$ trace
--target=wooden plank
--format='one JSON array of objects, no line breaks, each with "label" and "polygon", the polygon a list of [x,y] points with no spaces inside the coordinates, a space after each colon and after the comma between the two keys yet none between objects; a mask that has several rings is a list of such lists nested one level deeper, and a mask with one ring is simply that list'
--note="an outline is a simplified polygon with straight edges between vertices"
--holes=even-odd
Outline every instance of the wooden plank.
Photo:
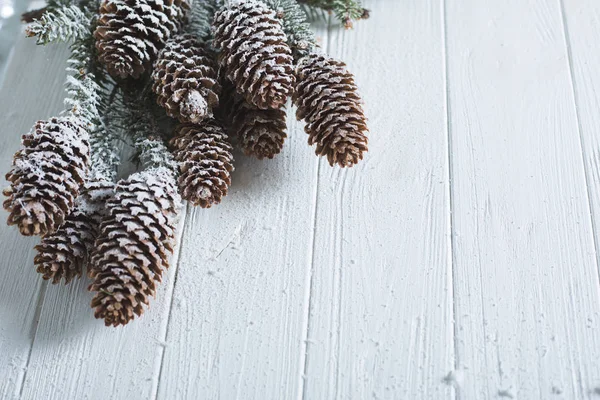
[{"label": "wooden plank", "polygon": [[346,61],[362,89],[371,128],[370,151],[362,163],[350,170],[331,169],[324,159],[320,166],[316,232],[304,399],[433,399],[452,398],[453,388],[442,380],[453,368],[452,292],[450,246],[449,201],[442,14],[439,1],[371,1],[364,2],[372,11],[370,20],[356,23],[354,31],[335,30],[331,37],[330,54]]},{"label": "wooden plank", "polygon": [[[282,153],[272,160],[259,161],[236,153],[236,168],[230,193],[219,206],[206,210],[196,208],[192,209],[183,236],[182,251],[158,392],[158,398],[223,399],[288,399],[296,397],[301,392],[304,357],[304,343],[308,306],[308,289],[312,247],[318,160],[306,144],[307,138],[292,111],[288,115],[288,138]],[[325,29],[318,29],[321,40],[326,44]]]},{"label": "wooden plank", "polygon": [[446,13],[450,117],[454,255],[457,362],[464,378],[458,397],[466,399],[518,398],[522,399],[591,398],[600,379],[600,327],[598,278],[583,162],[558,1],[534,0],[488,1],[472,0],[448,1]]},{"label": "wooden plank", "polygon": [[600,119],[600,77],[597,72],[597,68],[600,64],[600,3],[592,0],[577,1],[571,0],[564,0],[564,22],[573,82],[573,92],[578,112],[579,130],[588,187],[588,195],[593,221],[597,258],[600,245],[600,182]]},{"label": "wooden plank", "polygon": [[[88,279],[82,279],[67,287],[50,285],[47,289],[23,390],[23,399],[95,399],[102,393],[103,398],[118,399],[149,399],[154,397],[155,390],[165,345],[164,341],[173,291],[174,276],[177,270],[179,249],[176,248],[171,262],[173,267],[169,269],[156,297],[142,317],[124,327],[106,328],[102,321],[94,319],[90,306],[92,294],[87,291]],[[178,232],[180,241],[185,219],[185,210],[182,212]]]},{"label": "wooden plank", "polygon": [[[26,238],[19,236],[17,228],[6,226],[7,212],[0,210],[0,257],[2,261],[0,271],[0,377],[0,398],[12,398],[18,396],[36,329],[38,308],[45,286],[33,266],[33,246],[39,241],[34,238]],[[63,65],[68,54],[64,46],[45,49],[36,46],[33,40],[22,37],[18,41],[18,47],[7,70],[4,84],[0,90],[0,124],[2,131],[0,138],[0,155],[1,187],[8,186],[3,174],[9,170],[14,152],[19,149],[21,135],[29,131],[37,119],[47,118],[62,109],[63,90],[62,86],[65,76]],[[41,65],[50,73],[39,74]]]}]

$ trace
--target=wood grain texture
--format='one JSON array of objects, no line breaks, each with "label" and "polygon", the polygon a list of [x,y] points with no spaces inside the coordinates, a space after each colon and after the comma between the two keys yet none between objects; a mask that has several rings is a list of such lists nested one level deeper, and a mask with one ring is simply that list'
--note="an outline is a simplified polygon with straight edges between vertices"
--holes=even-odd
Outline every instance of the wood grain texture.
[{"label": "wood grain texture", "polygon": [[362,90],[370,123],[370,150],[363,162],[349,170],[332,169],[323,159],[320,167],[307,356],[304,399],[431,399],[452,398],[453,388],[442,380],[453,368],[453,340],[447,145],[444,75],[442,13],[439,1],[388,1],[365,1],[373,16],[368,21],[357,23],[354,31],[333,30],[329,50],[332,56],[345,60]]},{"label": "wood grain texture", "polygon": [[[42,282],[33,265],[33,247],[39,239],[21,237],[16,229],[5,224],[8,214],[2,209],[0,213],[0,274],[0,377],[0,398],[7,399],[18,397],[29,359],[29,354],[36,331],[38,314],[46,284]],[[17,43],[18,50],[13,57],[0,90],[0,153],[1,187],[7,187],[7,183],[3,176],[11,166],[13,153],[19,149],[21,136],[29,131],[37,119],[48,118],[62,109],[63,91],[62,86],[65,75],[63,66],[67,56],[66,48],[62,46],[48,49],[37,47],[34,41],[20,38]],[[48,75],[38,73],[41,65],[53,73]]]},{"label": "wood grain texture", "polygon": [[[342,31],[337,24],[317,28],[323,48],[348,63],[364,95],[371,130],[370,151],[363,162],[349,171],[331,167],[315,158],[300,123],[292,122],[284,152],[276,160],[257,161],[238,154],[231,193],[213,210],[187,208],[179,226],[181,245],[151,310],[126,328],[108,329],[93,317],[86,279],[66,287],[44,284],[33,268],[33,239],[21,238],[13,227],[0,226],[0,398],[5,399],[439,399],[596,399],[600,390],[600,285],[598,265],[600,210],[600,5],[594,0],[366,0],[372,19],[357,23],[354,31]],[[62,109],[65,46],[37,47],[24,37],[17,42],[0,91],[0,173],[7,171],[20,138],[37,119],[49,117]]]},{"label": "wood grain texture", "polygon": [[[92,294],[87,291],[88,279],[82,279],[67,287],[51,285],[47,288],[23,389],[22,399],[95,399],[100,398],[119,399],[152,399],[155,395],[162,358],[165,347],[165,336],[172,296],[173,285],[179,257],[179,248],[175,248],[175,255],[171,260],[172,266],[166,274],[149,309],[141,317],[125,327],[106,328],[102,321],[94,319],[90,306]],[[185,219],[185,208],[181,214],[178,232],[180,241]]]},{"label": "wood grain texture", "polygon": [[600,379],[600,327],[598,278],[588,197],[559,2],[542,0],[512,1],[448,0],[446,14],[452,172],[455,304],[457,327],[456,356],[463,380],[458,393],[461,399],[517,398],[521,399],[592,398]]},{"label": "wood grain texture", "polygon": [[294,399],[302,389],[303,357],[308,301],[307,290],[309,282],[307,272],[310,268],[315,206],[317,159],[306,144],[307,138],[293,114],[289,113],[289,136],[282,153],[272,160],[259,161],[237,153],[232,186],[228,195],[220,205],[208,210],[192,209],[183,236],[182,250],[158,394],[159,398],[196,399]]},{"label": "wood grain texture", "polygon": [[579,131],[586,174],[586,178],[595,234],[596,254],[599,261],[600,235],[598,228],[600,224],[600,81],[600,76],[597,71],[600,64],[600,3],[593,0],[580,1],[576,0],[563,0],[563,13],[569,59],[573,83],[573,91],[578,113]]}]

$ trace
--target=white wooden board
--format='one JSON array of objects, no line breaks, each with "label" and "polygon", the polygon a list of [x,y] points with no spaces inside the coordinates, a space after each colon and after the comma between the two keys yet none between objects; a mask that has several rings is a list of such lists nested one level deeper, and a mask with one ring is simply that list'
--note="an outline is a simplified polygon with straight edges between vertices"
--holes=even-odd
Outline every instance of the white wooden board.
[{"label": "white wooden board", "polygon": [[333,169],[322,159],[320,167],[312,278],[305,390],[305,399],[331,398],[346,399],[387,398],[451,398],[452,387],[443,382],[444,376],[453,369],[452,285],[451,276],[448,172],[442,10],[439,1],[371,1],[366,4],[372,11],[372,18],[352,31],[333,30],[328,45],[331,55],[346,60],[363,92],[371,127],[370,151],[363,162],[351,170]]},{"label": "white wooden board", "polygon": [[[284,151],[276,160],[257,161],[238,154],[233,187],[221,205],[209,210],[188,208],[181,219],[181,242],[162,288],[148,313],[125,328],[109,329],[92,317],[86,279],[67,287],[44,284],[32,267],[34,239],[19,238],[14,228],[0,227],[0,399],[474,399],[594,399],[600,396],[600,289],[598,267],[600,193],[600,5],[594,0],[365,0],[373,16],[347,32],[334,25],[317,28],[324,49],[347,61],[363,91],[371,130],[370,151],[363,162],[351,170],[341,170],[315,158],[300,123],[292,122]],[[65,47],[39,48],[23,37],[17,41],[0,90],[0,169],[7,172],[20,138],[37,119],[50,117],[62,108]]]},{"label": "white wooden board", "polygon": [[464,379],[458,394],[467,399],[488,399],[498,397],[526,399],[562,397],[568,399],[590,398],[600,381],[599,300],[597,265],[577,120],[559,2],[537,0],[501,1],[447,1],[446,16],[450,135],[451,139],[454,265],[457,366]]}]

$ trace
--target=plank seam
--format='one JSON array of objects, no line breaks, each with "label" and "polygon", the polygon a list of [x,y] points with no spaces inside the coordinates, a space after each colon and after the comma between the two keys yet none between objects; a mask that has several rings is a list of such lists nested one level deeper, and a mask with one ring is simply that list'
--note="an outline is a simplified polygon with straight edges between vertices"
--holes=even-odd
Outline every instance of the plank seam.
[{"label": "plank seam", "polygon": [[[443,0],[441,7],[443,54],[443,61],[444,81],[445,89],[444,94],[446,117],[447,149],[447,155],[446,160],[448,187],[446,195],[449,209],[448,222],[449,238],[448,249],[449,253],[448,260],[450,271],[448,275],[452,283],[448,286],[452,292],[452,321],[453,329],[452,352],[454,359],[454,370],[457,372],[460,364],[460,359],[458,351],[458,324],[456,320],[458,314],[456,296],[457,291],[456,284],[456,273],[454,256],[455,252],[454,227],[454,203],[453,188],[452,184],[453,180],[452,134],[451,123],[451,108],[450,97],[448,56],[449,52],[447,39],[448,35],[447,28],[447,10],[446,12],[447,1]],[[454,383],[454,398],[457,400],[461,399],[460,387]]]},{"label": "plank seam", "polygon": [[299,385],[298,400],[305,400],[307,378],[308,370],[309,334],[311,327],[311,321],[310,312],[312,305],[312,296],[314,280],[314,271],[316,236],[316,227],[318,211],[318,190],[320,179],[320,160],[317,159],[315,194],[314,196],[313,228],[311,234],[311,243],[310,264],[306,272],[307,290],[305,294],[305,301],[304,320],[306,321],[304,329],[303,341],[301,344],[301,366],[299,370],[301,373],[301,384]]},{"label": "plank seam", "polygon": [[577,98],[578,91],[574,73],[572,52],[570,35],[567,22],[564,4],[564,0],[558,0],[561,17],[562,29],[564,37],[565,43],[571,88],[573,99],[573,106],[575,110],[575,116],[577,124],[578,137],[581,154],[582,166],[584,171],[584,175],[586,188],[588,207],[592,233],[592,239],[596,262],[596,270],[598,279],[599,291],[600,289],[600,260],[598,252],[598,239],[596,225],[592,211],[593,210],[592,197],[590,189],[590,181],[588,169],[586,163],[586,154],[583,137],[583,128],[581,122],[579,106]]},{"label": "plank seam", "polygon": [[40,292],[38,296],[35,313],[34,312],[33,324],[32,328],[33,336],[29,348],[22,378],[19,383],[19,392],[18,399],[22,398],[23,392],[31,358],[36,340],[41,316],[41,312],[43,307],[46,292],[48,285],[48,281],[43,281],[40,287]]},{"label": "plank seam", "polygon": [[[164,335],[159,339],[162,343],[166,343],[168,339],[175,295],[175,291],[177,283],[179,271],[179,267],[183,246],[183,233],[186,229],[186,225],[190,211],[190,206],[188,202],[185,207],[185,211],[180,224],[182,228],[178,238],[178,248],[174,274],[173,277],[173,284],[170,291],[170,295],[166,326]],[[159,371],[156,380],[155,388],[152,394],[152,399],[156,400],[158,397],[163,370],[165,354],[167,350],[165,346],[161,346],[160,362],[158,368]]]},{"label": "plank seam", "polygon": [[[311,316],[310,311],[312,307],[314,276],[314,272],[316,237],[316,230],[318,211],[318,199],[320,179],[321,162],[320,157],[316,159],[316,178],[314,198],[313,227],[311,234],[311,240],[310,265],[306,272],[307,290],[305,293],[304,303],[306,304],[304,311],[304,319],[305,323],[303,341],[301,344],[301,354],[300,359],[301,365],[299,370],[301,374],[301,384],[299,384],[297,400],[306,400],[308,368],[309,350],[309,333],[311,329]],[[331,15],[327,20],[327,36],[325,42],[326,53],[329,54],[330,50]]]}]

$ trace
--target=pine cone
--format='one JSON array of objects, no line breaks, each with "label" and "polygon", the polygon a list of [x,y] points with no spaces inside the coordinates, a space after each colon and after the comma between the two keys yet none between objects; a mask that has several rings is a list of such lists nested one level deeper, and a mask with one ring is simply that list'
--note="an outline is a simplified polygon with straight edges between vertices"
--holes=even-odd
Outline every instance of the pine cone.
[{"label": "pine cone", "polygon": [[283,29],[274,12],[262,3],[254,0],[246,0],[224,7],[216,13],[213,26],[216,47],[222,50],[220,59],[225,71],[227,78],[235,84],[237,92],[245,96],[248,102],[262,109],[276,109],[285,104],[287,98],[293,91],[294,79],[291,50],[287,43]]},{"label": "pine cone", "polygon": [[253,156],[259,159],[272,158],[281,152],[286,135],[286,115],[285,108],[265,110],[260,109],[247,103],[241,96],[235,94],[235,90],[229,82],[224,82],[224,95],[227,99],[219,115],[227,126],[230,133],[238,138],[239,144],[246,155]]},{"label": "pine cone", "polygon": [[189,0],[105,0],[100,8],[98,23],[94,35],[100,60],[106,67],[109,73],[115,77],[125,78],[130,76],[136,79],[150,68],[159,51],[172,34],[178,32],[190,7]]},{"label": "pine cone", "polygon": [[42,274],[45,280],[51,280],[54,285],[64,279],[66,285],[75,277],[81,277],[83,270],[98,234],[99,226],[102,218],[105,214],[105,203],[113,194],[114,184],[107,181],[91,181],[86,184],[84,189],[76,201],[76,208],[67,218],[58,231],[43,238],[41,244],[36,246],[37,254],[34,261],[38,272]]},{"label": "pine cone", "polygon": [[316,144],[316,154],[321,156],[326,155],[331,166],[338,164],[342,167],[351,167],[363,158],[363,152],[367,151],[368,140],[365,134],[368,130],[365,117],[355,83],[353,75],[346,70],[346,65],[342,62],[316,54],[312,54],[301,61],[297,73],[298,82],[294,96],[294,101],[298,108],[297,113],[297,119],[305,119],[306,123],[305,131],[309,134],[309,145]]},{"label": "pine cone", "polygon": [[222,197],[226,195],[231,182],[231,177],[230,173],[233,169],[233,164],[232,148],[222,127],[213,120],[206,120],[200,125],[181,125],[176,129],[175,136],[170,143],[173,150],[173,154],[180,167],[180,174],[178,182],[182,197],[195,205],[199,205],[205,209],[221,202]]},{"label": "pine cone", "polygon": [[15,154],[12,168],[5,178],[12,184],[2,192],[9,198],[4,201],[3,207],[10,213],[7,224],[17,225],[24,236],[45,235],[56,231],[73,209],[75,201],[88,172],[89,153],[88,134],[80,125],[67,118],[53,118],[48,121],[38,121],[31,132],[22,137],[23,148]]},{"label": "pine cone", "polygon": [[115,195],[107,203],[109,215],[105,218],[100,227],[100,233],[91,256],[91,264],[90,277],[94,280],[89,289],[96,292],[92,302],[96,318],[104,319],[106,326],[124,325],[144,311],[143,305],[149,305],[149,297],[155,295],[156,283],[161,281],[163,268],[169,268],[169,253],[173,253],[177,215],[180,203],[173,175],[164,167],[133,174],[126,180],[119,181],[115,189]]},{"label": "pine cone", "polygon": [[203,118],[212,117],[212,110],[218,106],[219,100],[218,95],[220,88],[217,82],[217,65],[205,50],[200,42],[190,35],[181,35],[172,38],[161,52],[154,68],[153,77],[154,82],[153,89],[157,96],[157,101],[166,111],[169,116],[176,118],[181,122],[199,123]]}]

